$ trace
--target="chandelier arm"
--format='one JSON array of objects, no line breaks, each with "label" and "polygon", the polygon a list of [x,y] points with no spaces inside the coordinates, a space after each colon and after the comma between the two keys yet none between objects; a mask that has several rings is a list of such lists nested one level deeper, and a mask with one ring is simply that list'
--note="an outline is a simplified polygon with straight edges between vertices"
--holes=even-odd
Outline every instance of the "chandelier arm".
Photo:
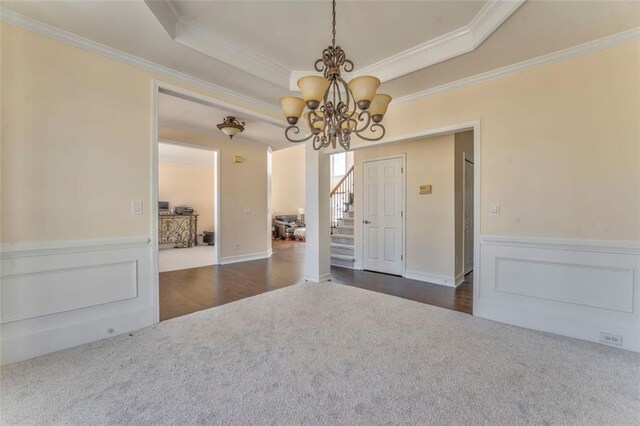
[{"label": "chandelier arm", "polygon": [[[371,123],[371,116],[367,109],[359,113],[356,121],[356,125],[352,132],[355,132],[360,137],[360,133],[368,129]],[[358,127],[358,122],[362,122],[366,119],[366,123],[360,127]]]},{"label": "chandelier arm", "polygon": [[371,138],[362,135],[362,134],[358,133],[358,137],[364,140],[369,141],[378,141],[382,139],[385,135],[386,131],[385,127],[381,124],[377,123],[374,123],[369,129],[371,133],[376,133],[378,128],[382,130],[382,132],[379,136]]},{"label": "chandelier arm", "polygon": [[294,143],[299,143],[304,142],[308,140],[315,135],[312,133],[308,136],[302,139],[294,139],[288,135],[290,132],[296,135],[301,131],[297,125],[289,125],[285,131],[285,136],[288,141]]}]

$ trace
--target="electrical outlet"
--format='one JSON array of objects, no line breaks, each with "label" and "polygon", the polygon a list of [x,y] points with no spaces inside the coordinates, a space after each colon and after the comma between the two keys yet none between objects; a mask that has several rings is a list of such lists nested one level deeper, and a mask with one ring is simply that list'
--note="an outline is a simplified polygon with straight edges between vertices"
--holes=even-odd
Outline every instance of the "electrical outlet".
[{"label": "electrical outlet", "polygon": [[618,335],[605,332],[600,332],[600,336],[599,341],[602,343],[613,345],[622,346],[622,335]]},{"label": "electrical outlet", "polygon": [[237,251],[240,247],[240,244],[239,243],[235,243],[235,248]]}]

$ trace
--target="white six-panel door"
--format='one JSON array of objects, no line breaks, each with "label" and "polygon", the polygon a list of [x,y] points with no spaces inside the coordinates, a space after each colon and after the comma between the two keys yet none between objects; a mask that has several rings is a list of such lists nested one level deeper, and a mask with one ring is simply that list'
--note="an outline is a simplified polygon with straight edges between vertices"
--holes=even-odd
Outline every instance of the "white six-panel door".
[{"label": "white six-panel door", "polygon": [[364,269],[398,275],[403,275],[403,246],[404,232],[403,225],[404,181],[403,175],[404,169],[404,161],[402,157],[363,162],[363,218],[364,254],[363,265]]}]

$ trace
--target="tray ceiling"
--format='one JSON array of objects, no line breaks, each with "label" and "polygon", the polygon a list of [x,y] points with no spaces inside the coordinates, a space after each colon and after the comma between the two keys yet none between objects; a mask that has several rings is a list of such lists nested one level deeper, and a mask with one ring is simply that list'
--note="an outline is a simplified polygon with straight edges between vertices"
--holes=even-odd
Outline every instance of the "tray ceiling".
[{"label": "tray ceiling", "polygon": [[[208,90],[261,110],[277,114],[277,102],[280,97],[288,95],[299,74],[309,72],[315,60],[330,41],[330,5],[329,1],[164,1],[2,1],[2,20],[87,50],[93,51]],[[585,43],[606,37],[626,33],[622,40],[638,38],[640,31],[640,1],[581,1],[491,0],[484,1],[338,1],[338,40],[356,64],[356,72],[372,73],[385,81],[381,89],[397,98],[407,98],[505,67]]]}]

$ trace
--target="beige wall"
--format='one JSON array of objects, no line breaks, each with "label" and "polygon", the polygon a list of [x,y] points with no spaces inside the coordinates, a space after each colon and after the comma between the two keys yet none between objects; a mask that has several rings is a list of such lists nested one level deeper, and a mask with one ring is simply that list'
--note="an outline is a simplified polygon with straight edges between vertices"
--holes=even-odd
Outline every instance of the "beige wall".
[{"label": "beige wall", "polygon": [[[152,80],[159,76],[3,23],[1,27],[2,69],[1,81],[2,147],[2,243],[132,236],[149,236],[151,231],[151,142]],[[269,248],[267,217],[266,148],[195,136],[187,138],[221,149],[221,221],[222,233],[221,256],[228,256],[264,252]],[[132,200],[142,200],[145,206],[143,216],[131,215]],[[231,164],[231,155],[243,155],[247,160],[241,164]],[[244,206],[252,209],[248,216],[243,213]],[[198,89],[180,84],[188,89],[204,93]],[[241,248],[234,249],[237,241]]]},{"label": "beige wall", "polygon": [[464,178],[465,156],[473,161],[473,131],[459,132],[454,135],[454,177],[455,217],[455,275],[456,277],[463,272],[464,261],[463,256],[464,216],[464,207],[463,203],[464,189]]},{"label": "beige wall", "polygon": [[[626,44],[425,98],[413,103],[392,105],[385,119],[388,135],[393,136],[480,120],[481,152],[475,154],[475,161],[481,160],[481,233],[486,234],[624,240],[640,240],[640,42],[634,41]],[[501,203],[501,216],[489,216],[488,210],[491,203]]]},{"label": "beige wall", "polygon": [[[481,200],[482,234],[640,240],[640,90],[639,41],[633,42],[403,104],[392,105],[385,119],[388,137],[480,120],[481,152],[475,155],[481,162]],[[150,200],[151,81],[156,75],[6,24],[2,24],[2,242],[150,235],[149,209],[141,216],[131,216],[131,200],[143,200],[148,207]],[[501,216],[487,215],[490,203],[501,203]]]},{"label": "beige wall", "polygon": [[198,235],[205,231],[214,231],[214,193],[215,187],[214,183],[215,175],[213,167],[205,167],[165,162],[160,162],[158,172],[158,185],[159,201],[169,201],[172,208],[178,205],[186,205],[194,208],[198,213]]},{"label": "beige wall", "polygon": [[274,215],[283,214],[297,214],[298,207],[305,208],[305,145],[301,144],[292,147],[272,152],[272,210]]},{"label": "beige wall", "polygon": [[[445,135],[421,140],[381,145],[355,151],[355,201],[356,259],[362,259],[362,190],[363,186],[362,175],[362,160],[389,156],[406,153],[406,210],[405,214],[406,228],[406,267],[407,271],[443,276],[449,278],[453,276],[454,266],[454,135]],[[432,195],[418,195],[418,187],[422,184],[432,184]]]},{"label": "beige wall", "polygon": [[[270,239],[268,230],[267,207],[267,148],[255,145],[237,143],[224,139],[214,138],[208,135],[188,132],[176,129],[161,127],[159,131],[159,139],[216,148],[220,151],[220,237],[221,257],[226,257],[249,253],[256,253],[268,250]],[[240,156],[244,159],[242,163],[233,163],[233,156]],[[240,245],[239,249],[235,248],[236,243]],[[249,209],[250,213],[245,213],[245,209]]]}]

